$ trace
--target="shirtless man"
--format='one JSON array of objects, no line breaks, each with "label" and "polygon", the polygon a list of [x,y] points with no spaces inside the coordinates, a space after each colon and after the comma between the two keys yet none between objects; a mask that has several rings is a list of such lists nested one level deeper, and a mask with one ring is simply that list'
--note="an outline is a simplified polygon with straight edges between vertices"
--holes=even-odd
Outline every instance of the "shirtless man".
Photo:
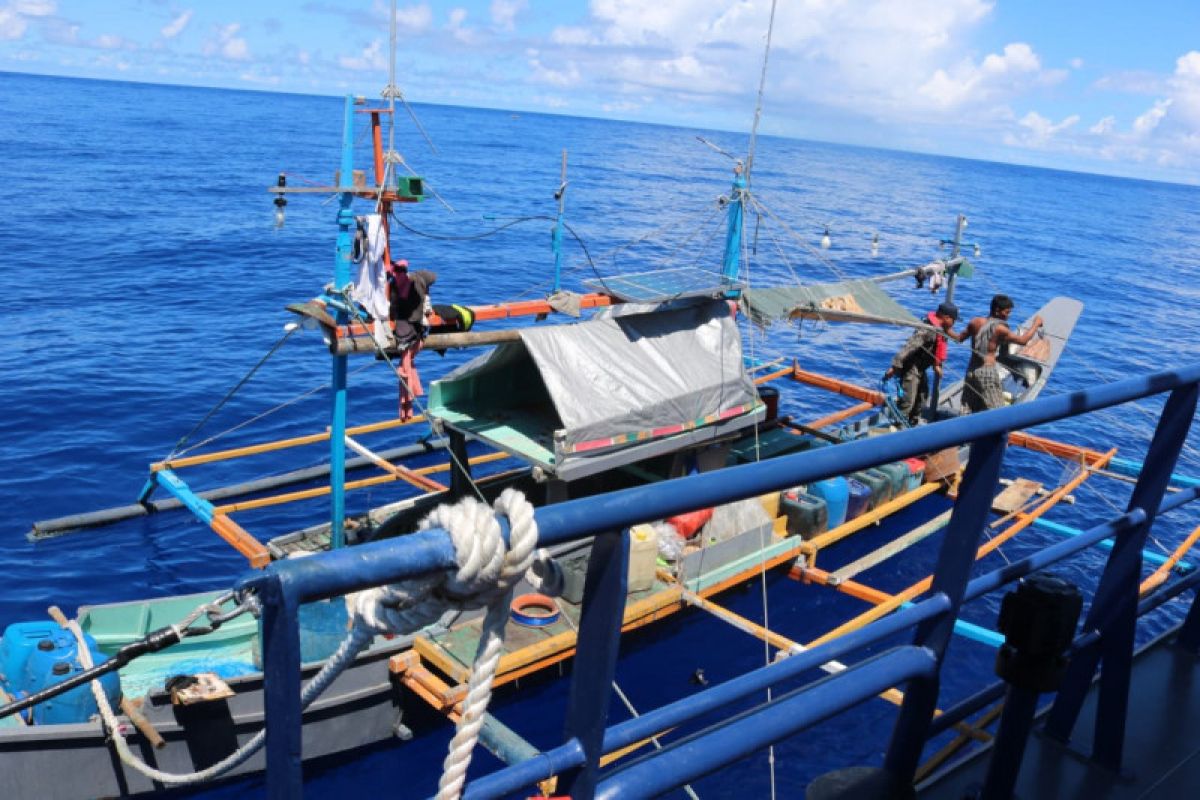
[{"label": "shirtless man", "polygon": [[1007,322],[1013,310],[1013,301],[1007,295],[997,294],[992,299],[988,317],[974,317],[965,329],[965,335],[970,338],[972,352],[965,379],[963,392],[964,412],[977,412],[1002,407],[1004,403],[1000,369],[996,359],[1000,346],[1006,342],[1025,346],[1044,323],[1039,315],[1034,317],[1028,330],[1019,336],[1009,328]]}]

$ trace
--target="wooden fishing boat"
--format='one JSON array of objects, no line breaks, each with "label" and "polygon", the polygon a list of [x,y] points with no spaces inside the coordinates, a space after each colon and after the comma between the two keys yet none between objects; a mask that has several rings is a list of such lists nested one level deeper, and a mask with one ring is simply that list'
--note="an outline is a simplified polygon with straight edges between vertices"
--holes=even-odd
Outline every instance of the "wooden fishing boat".
[{"label": "wooden fishing boat", "polygon": [[[164,489],[247,557],[252,566],[410,533],[429,509],[476,491],[488,498],[516,485],[541,506],[615,491],[894,432],[898,427],[882,393],[790,366],[752,374],[729,301],[748,299],[738,273],[744,209],[750,197],[740,168],[730,191],[728,237],[721,271],[663,270],[611,278],[568,300],[573,309],[603,309],[586,321],[561,326],[429,336],[426,348],[499,345],[476,361],[434,383],[425,417],[346,428],[344,361],[357,352],[397,355],[343,290],[291,308],[321,326],[336,364],[331,431],[233,451],[174,458],[154,465],[138,509],[150,508],[152,492]],[[250,754],[217,775],[214,767],[249,745],[265,722],[261,627],[246,604],[206,594],[81,608],[76,621],[84,639],[92,637],[96,662],[174,635],[176,646],[142,654],[119,668],[120,686],[109,692],[124,714],[117,720],[145,771],[131,767],[80,686],[52,712],[5,716],[0,731],[0,789],[6,797],[67,798],[137,794],[175,785],[171,775],[232,776],[264,769],[263,754]],[[718,625],[733,625],[789,653],[804,646],[723,608],[721,594],[774,571],[886,604],[901,602],[855,582],[858,574],[943,528],[945,507],[912,531],[890,531],[870,552],[836,570],[815,567],[815,555],[953,486],[963,464],[957,460],[933,473],[902,465],[862,479],[861,506],[821,518],[793,495],[776,492],[744,502],[732,521],[700,529],[695,541],[675,543],[665,564],[658,564],[660,528],[645,531],[624,604],[623,629],[632,634],[678,612],[710,615]],[[317,759],[424,732],[406,721],[420,708],[441,722],[458,720],[483,616],[465,614],[395,638],[374,638],[303,713],[304,759]],[[182,468],[319,441],[330,442],[329,487],[214,506],[179,477]],[[547,674],[575,653],[587,556],[574,546],[551,553],[571,587],[532,618],[517,608],[494,682],[512,692],[520,678]],[[47,621],[7,629],[2,682],[14,699],[53,692],[64,678],[89,674],[87,648]],[[796,287],[772,297],[778,316],[921,326],[874,281]],[[1041,309],[1048,335],[1005,358],[1012,404],[1033,400],[1048,382],[1082,308],[1073,300],[1058,297]],[[331,520],[264,544],[232,519],[237,512],[323,492],[332,496]],[[353,438],[414,423],[431,419],[452,461],[440,468],[409,467],[364,447]],[[380,133],[385,109],[369,109],[376,183],[332,186],[347,213],[356,198],[378,204],[386,221],[392,205],[421,199],[420,181],[390,175]],[[785,378],[859,400],[856,406],[801,424],[770,412],[755,387]],[[336,601],[311,604],[300,613],[304,676],[314,679],[344,640],[345,606]],[[344,514],[347,447],[383,473],[360,483],[405,482],[422,492],[359,517]],[[1045,509],[1036,505],[1040,486],[1025,481],[995,500],[1002,512],[1034,520],[1070,492],[1072,482],[1048,491]],[[528,758],[536,749],[497,718],[487,718],[481,742],[508,763]],[[472,307],[475,322],[556,313],[561,298]],[[1077,456],[1089,470],[1102,468],[1113,456],[1028,437],[1034,448]],[[351,214],[340,215],[337,287],[350,285]],[[951,257],[900,273],[959,275],[961,219]],[[951,386],[929,414],[931,423],[957,415],[962,386]],[[342,175],[352,175],[354,106],[347,101]],[[489,460],[520,463],[520,468],[481,477],[470,466]],[[763,303],[745,303],[747,314],[761,313]],[[431,478],[438,470],[451,474],[447,485]]]}]

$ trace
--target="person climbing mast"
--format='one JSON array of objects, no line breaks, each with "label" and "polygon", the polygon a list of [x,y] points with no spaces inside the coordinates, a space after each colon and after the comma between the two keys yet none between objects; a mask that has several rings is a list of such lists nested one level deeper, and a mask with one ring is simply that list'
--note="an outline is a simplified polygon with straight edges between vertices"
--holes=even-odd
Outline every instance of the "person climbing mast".
[{"label": "person climbing mast", "polygon": [[394,326],[393,337],[399,357],[397,369],[398,378],[399,416],[401,420],[408,420],[413,418],[413,398],[425,395],[415,364],[415,358],[422,348],[427,331],[426,318],[432,314],[429,292],[436,279],[436,273],[428,270],[416,270],[410,274],[407,260],[402,259],[390,262],[389,275],[389,317]]}]

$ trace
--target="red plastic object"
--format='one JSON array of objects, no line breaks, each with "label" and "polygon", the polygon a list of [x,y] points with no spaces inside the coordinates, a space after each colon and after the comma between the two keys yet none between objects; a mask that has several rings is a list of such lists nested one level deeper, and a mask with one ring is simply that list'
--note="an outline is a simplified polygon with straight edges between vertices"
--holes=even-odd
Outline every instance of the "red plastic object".
[{"label": "red plastic object", "polygon": [[908,468],[911,475],[915,475],[924,471],[925,467],[925,462],[923,459],[915,458],[909,458],[904,460],[904,462]]},{"label": "red plastic object", "polygon": [[681,537],[689,539],[695,536],[696,532],[713,517],[714,509],[710,507],[682,514],[668,518],[666,522],[673,527]]}]

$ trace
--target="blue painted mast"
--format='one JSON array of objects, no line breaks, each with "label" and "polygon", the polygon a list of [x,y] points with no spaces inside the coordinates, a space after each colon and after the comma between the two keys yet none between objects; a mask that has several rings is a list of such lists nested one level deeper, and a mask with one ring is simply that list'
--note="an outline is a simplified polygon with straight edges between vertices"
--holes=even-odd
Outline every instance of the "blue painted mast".
[{"label": "blue painted mast", "polygon": [[[331,520],[330,547],[336,549],[344,546],[345,486],[345,443],[347,388],[347,356],[334,354],[332,366],[332,395],[330,446]],[[344,121],[339,187],[338,231],[334,271],[334,290],[339,291],[350,285],[353,235],[355,222],[352,208],[353,194],[350,188],[353,182],[353,96],[347,96],[345,100]],[[340,304],[336,304],[335,319],[340,327],[349,322],[347,310]]]},{"label": "blue painted mast", "polygon": [[722,276],[727,283],[734,283],[738,280],[740,269],[740,256],[744,227],[744,214],[745,194],[747,185],[742,164],[739,162],[734,170],[735,176],[731,190],[727,222],[727,233],[722,272]]}]

